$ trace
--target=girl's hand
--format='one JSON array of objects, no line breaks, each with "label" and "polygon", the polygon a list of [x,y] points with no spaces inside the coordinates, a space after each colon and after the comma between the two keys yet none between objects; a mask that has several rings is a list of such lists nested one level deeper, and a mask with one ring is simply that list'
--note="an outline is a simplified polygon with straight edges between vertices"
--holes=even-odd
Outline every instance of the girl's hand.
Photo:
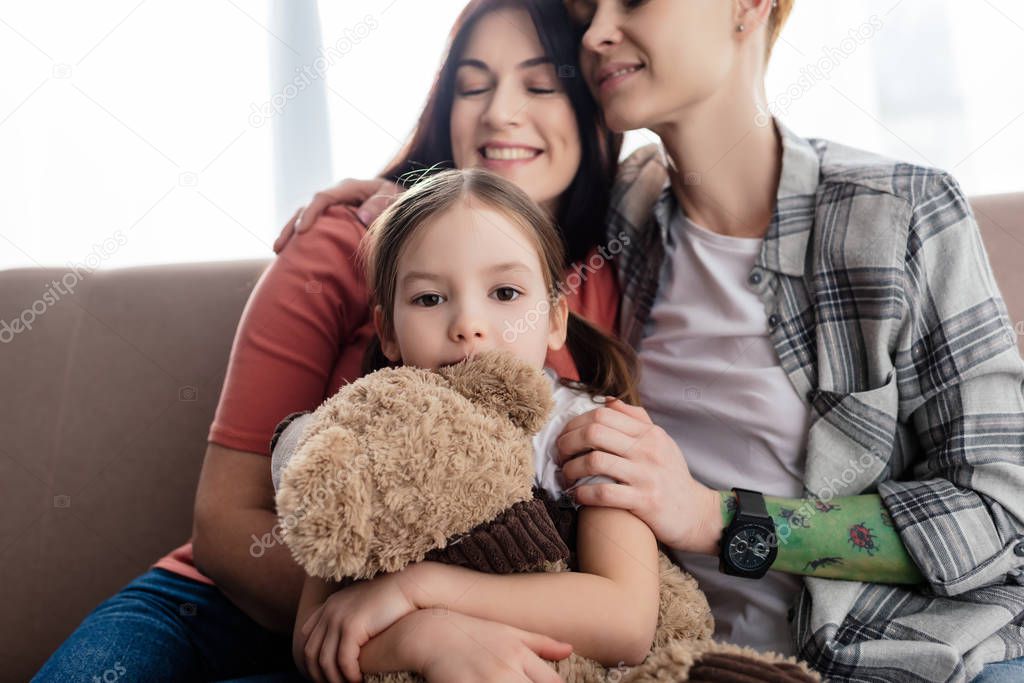
[{"label": "girl's hand", "polygon": [[355,583],[331,595],[301,626],[301,636],[306,638],[302,651],[306,670],[311,678],[318,683],[342,683],[342,674],[349,683],[361,681],[361,673],[358,662],[360,648],[373,637],[385,630],[403,617],[416,609],[407,587],[401,585],[413,580],[410,571],[414,565],[401,572],[380,576],[372,580]]},{"label": "girl's hand", "polygon": [[347,179],[330,188],[316,193],[308,206],[299,208],[285,226],[273,245],[274,253],[280,253],[293,234],[300,234],[310,229],[320,215],[329,207],[335,204],[344,203],[358,207],[357,214],[361,221],[368,226],[395,199],[402,189],[397,185],[381,178],[375,178],[370,180]]},{"label": "girl's hand", "polygon": [[610,398],[604,406],[575,417],[567,423],[557,441],[558,459],[567,484],[589,475],[604,475],[621,482],[582,485],[572,494],[578,504],[627,509],[647,523],[660,542],[678,550],[716,554],[722,530],[721,498],[718,493],[694,480],[683,455],[676,443],[664,430],[653,424],[645,409]]},{"label": "girl's hand", "polygon": [[305,680],[313,680],[307,666],[304,650],[307,638],[296,625],[293,629],[292,650],[292,656],[296,667]]},{"label": "girl's hand", "polygon": [[423,609],[415,617],[424,628],[419,628],[409,639],[420,639],[414,647],[419,652],[416,670],[429,682],[450,683],[504,682],[561,683],[562,679],[545,660],[553,661],[563,659],[571,654],[573,645],[558,641],[543,635],[441,609]]}]

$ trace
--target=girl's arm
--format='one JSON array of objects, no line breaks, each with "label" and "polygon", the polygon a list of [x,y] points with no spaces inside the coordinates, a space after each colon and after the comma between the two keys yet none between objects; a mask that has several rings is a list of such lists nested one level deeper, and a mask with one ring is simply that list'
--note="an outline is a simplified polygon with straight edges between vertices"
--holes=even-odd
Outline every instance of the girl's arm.
[{"label": "girl's arm", "polygon": [[[771,569],[788,573],[838,579],[882,583],[915,584],[923,582],[922,576],[908,554],[878,494],[837,498],[827,501],[808,499],[788,499],[765,496],[766,507],[775,524],[779,552]],[[722,529],[730,524],[735,514],[736,498],[732,491],[721,491]]]},{"label": "girl's arm", "polygon": [[640,664],[650,651],[656,627],[659,602],[659,572],[656,540],[648,526],[627,510],[594,507],[580,509],[577,536],[579,572],[499,575],[481,573],[465,568],[426,561],[410,568],[410,596],[416,607],[446,609],[540,633],[573,644],[575,652],[608,666]]},{"label": "girl's arm", "polygon": [[293,659],[298,669],[308,678],[310,677],[310,669],[306,653],[307,634],[303,631],[303,627],[309,618],[319,607],[323,605],[327,598],[337,590],[337,585],[319,578],[306,575],[301,592],[296,617],[294,622],[292,650]]},{"label": "girl's arm", "polygon": [[[455,673],[467,680],[494,680],[512,670],[533,681],[558,681],[562,680],[542,660],[559,660],[572,653],[572,645],[538,633],[533,633],[497,622],[474,618],[455,611],[430,609],[414,609],[392,623],[361,646],[346,680],[359,681],[362,673],[418,672],[430,681],[450,681]],[[344,667],[341,656],[344,647],[306,648],[307,637],[302,626],[339,587],[336,583],[307,576],[300,601],[293,643],[293,656],[298,667],[306,677],[316,680],[340,681]]]},{"label": "girl's arm", "polygon": [[521,679],[541,683],[557,683],[563,680],[543,660],[560,660],[572,653],[571,646],[542,635],[452,612],[440,613],[435,610],[415,610],[364,645],[359,654],[359,666],[362,672],[383,673],[396,671],[416,671],[429,681],[447,682],[454,680],[488,681],[508,678],[510,671]]},{"label": "girl's arm", "polygon": [[[416,639],[401,652],[390,649],[399,636],[387,632],[412,612],[423,610],[439,615],[458,614],[543,635],[571,644],[576,652],[609,666],[640,664],[650,651],[658,618],[660,577],[656,539],[648,526],[629,511],[598,507],[581,509],[576,536],[579,572],[494,575],[434,562],[423,562],[368,581],[360,581],[338,592],[338,583],[307,577],[301,594],[293,638],[293,656],[298,667],[309,676],[340,681],[340,672],[357,681],[360,669],[365,673],[406,670],[425,645]],[[375,641],[386,635],[386,646]],[[503,630],[495,637],[510,638]]]},{"label": "girl's arm", "polygon": [[[437,630],[420,628],[425,624],[422,613],[413,611],[373,638],[359,650],[359,667],[363,673],[382,673],[402,671],[422,671],[424,657],[431,647],[430,637]],[[304,627],[310,618],[339,588],[338,583],[306,575],[299,601],[293,636],[293,660],[305,677],[310,678],[315,670],[321,679],[336,680],[340,667],[337,661],[325,666],[319,659],[322,653],[320,640],[306,648],[312,630]]]}]

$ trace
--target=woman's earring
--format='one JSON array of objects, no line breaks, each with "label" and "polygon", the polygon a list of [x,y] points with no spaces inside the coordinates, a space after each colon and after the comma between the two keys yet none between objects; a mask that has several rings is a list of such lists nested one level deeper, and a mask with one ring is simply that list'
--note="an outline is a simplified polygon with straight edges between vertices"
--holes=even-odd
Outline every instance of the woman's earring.
[{"label": "woman's earring", "polygon": [[[736,26],[736,32],[744,32],[745,28],[745,25],[741,23]],[[772,9],[778,8],[778,0],[772,0],[772,6],[771,4]]]}]

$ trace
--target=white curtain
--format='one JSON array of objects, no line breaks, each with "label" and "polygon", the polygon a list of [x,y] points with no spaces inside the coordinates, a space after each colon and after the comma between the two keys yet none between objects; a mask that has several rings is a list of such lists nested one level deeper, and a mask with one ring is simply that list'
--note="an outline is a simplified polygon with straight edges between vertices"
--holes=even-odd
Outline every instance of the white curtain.
[{"label": "white curtain", "polygon": [[253,118],[272,117],[274,154],[272,163],[275,194],[275,223],[283,224],[298,206],[308,202],[311,194],[332,182],[330,133],[324,76],[330,64],[330,49],[324,49],[316,0],[272,0],[270,43],[271,66],[269,74],[272,94],[265,108],[253,112]]}]

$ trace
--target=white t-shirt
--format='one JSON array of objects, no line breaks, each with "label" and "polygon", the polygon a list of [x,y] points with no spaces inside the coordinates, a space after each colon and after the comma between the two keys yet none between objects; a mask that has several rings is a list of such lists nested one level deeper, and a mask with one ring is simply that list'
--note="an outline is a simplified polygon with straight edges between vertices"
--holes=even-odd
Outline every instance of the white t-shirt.
[{"label": "white t-shirt", "polygon": [[[535,483],[549,493],[557,501],[565,488],[561,472],[561,468],[557,466],[557,451],[556,442],[566,424],[576,416],[600,407],[602,403],[594,400],[587,392],[562,385],[552,369],[545,368],[544,373],[551,383],[554,403],[548,422],[534,437]],[[593,475],[578,479],[571,488],[590,483],[617,483],[614,479],[601,475]],[[581,507],[574,504],[575,509]]]},{"label": "white t-shirt", "polygon": [[[542,371],[551,384],[552,389],[553,407],[546,425],[533,437],[535,482],[549,493],[557,501],[565,488],[560,469],[557,465],[557,452],[556,441],[566,423],[576,416],[601,406],[585,391],[566,387],[557,381],[557,376],[553,370],[546,368]],[[312,413],[295,418],[281,434],[272,453],[272,479],[275,491],[279,488],[281,471],[292,455],[305,428],[312,419]],[[581,478],[573,487],[588,483],[614,482],[616,480],[600,475]]]},{"label": "white t-shirt", "polygon": [[[698,226],[677,210],[670,227],[672,241],[651,316],[639,349],[641,401],[651,418],[677,442],[695,479],[714,489],[749,488],[774,496],[800,497],[809,412],[780,365],[771,341],[764,304],[747,282],[764,240],[720,235]],[[716,637],[730,642],[792,655],[793,651],[787,613],[802,584],[798,576],[772,571],[759,581],[720,574],[717,557],[677,552],[673,558],[696,578],[707,595],[716,621]]]}]

